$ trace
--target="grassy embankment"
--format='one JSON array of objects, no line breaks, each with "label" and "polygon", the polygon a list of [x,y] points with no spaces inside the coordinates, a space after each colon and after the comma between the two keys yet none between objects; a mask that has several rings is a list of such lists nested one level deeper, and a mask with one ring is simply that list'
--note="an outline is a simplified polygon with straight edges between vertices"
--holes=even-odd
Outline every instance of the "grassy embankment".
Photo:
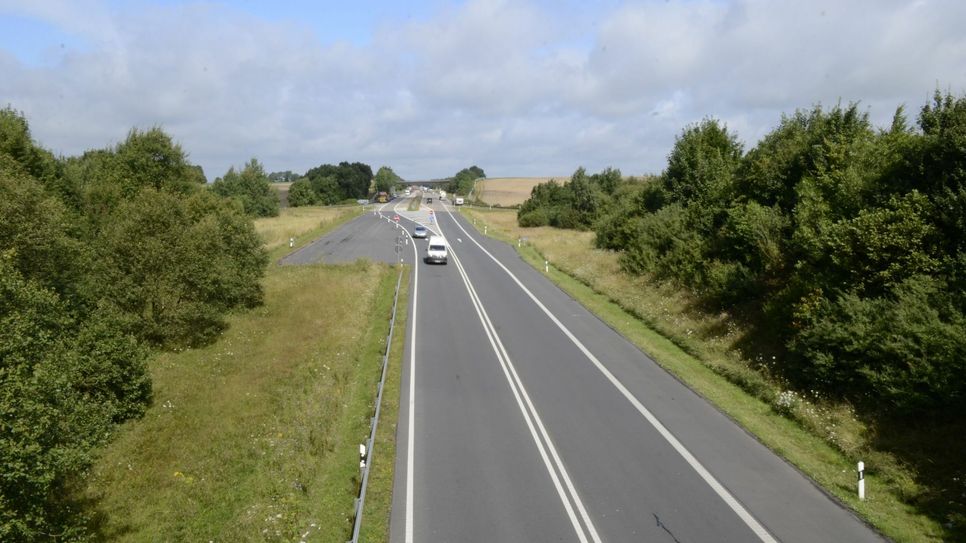
[{"label": "grassy embankment", "polygon": [[[360,480],[357,447],[368,435],[398,268],[364,262],[349,265],[271,266],[264,281],[265,305],[230,317],[230,327],[216,343],[203,348],[159,355],[150,363],[155,392],[153,404],[143,418],[125,425],[89,474],[85,495],[99,515],[95,522],[103,539],[126,541],[344,541],[350,538],[353,504]],[[364,519],[366,541],[388,541],[388,511],[391,489],[403,333],[397,334],[390,366]],[[282,217],[257,221],[268,247],[288,251],[287,238],[310,239],[355,214],[346,210],[303,208],[283,211]],[[407,277],[403,277],[398,326],[405,328]]]},{"label": "grassy embankment", "polygon": [[[549,278],[651,356],[656,361],[730,416],[767,446],[792,463],[887,536],[897,541],[940,541],[945,534],[937,521],[909,503],[909,498],[922,491],[908,467],[893,455],[875,448],[867,426],[846,406],[829,402],[800,400],[784,409],[777,401],[781,384],[768,382],[737,354],[736,344],[744,334],[726,314],[709,315],[700,311],[695,300],[679,290],[625,274],[620,270],[615,253],[593,249],[593,233],[549,228],[520,228],[516,223],[516,210],[463,209],[464,214],[475,220],[480,232],[486,224],[489,235],[515,245],[521,237],[528,241],[518,250],[524,259],[542,271],[545,258],[551,262]],[[865,460],[867,499],[859,502],[856,495],[855,463],[857,459]]]}]

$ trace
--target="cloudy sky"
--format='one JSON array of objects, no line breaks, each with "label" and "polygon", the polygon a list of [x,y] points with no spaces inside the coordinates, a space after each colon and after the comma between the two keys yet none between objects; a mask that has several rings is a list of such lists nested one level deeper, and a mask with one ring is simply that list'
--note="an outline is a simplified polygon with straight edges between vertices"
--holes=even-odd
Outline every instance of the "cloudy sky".
[{"label": "cloudy sky", "polygon": [[566,175],[582,165],[593,171],[612,165],[627,174],[660,173],[676,135],[689,124],[710,116],[724,121],[750,148],[786,114],[799,108],[857,101],[878,125],[887,125],[897,105],[905,104],[912,117],[937,88],[962,96],[966,90],[966,4],[961,0],[786,0],[591,1],[549,0],[291,1],[287,2],[143,0],[0,0],[0,104],[25,112],[36,140],[58,154],[72,155],[118,143],[132,127],[162,126],[212,178],[254,156],[270,170],[302,171],[322,163],[349,160],[390,166],[407,180],[446,177],[475,163],[492,176]]}]

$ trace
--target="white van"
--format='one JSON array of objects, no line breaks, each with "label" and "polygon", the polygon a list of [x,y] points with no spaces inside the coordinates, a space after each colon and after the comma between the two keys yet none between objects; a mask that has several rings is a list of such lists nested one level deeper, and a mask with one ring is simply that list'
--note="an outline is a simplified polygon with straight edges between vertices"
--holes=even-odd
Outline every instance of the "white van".
[{"label": "white van", "polygon": [[446,240],[441,236],[434,235],[430,237],[427,245],[426,254],[424,261],[428,263],[437,263],[446,264],[448,255]]},{"label": "white van", "polygon": [[461,197],[457,197],[455,200],[455,205],[460,206],[464,204],[464,199]]}]

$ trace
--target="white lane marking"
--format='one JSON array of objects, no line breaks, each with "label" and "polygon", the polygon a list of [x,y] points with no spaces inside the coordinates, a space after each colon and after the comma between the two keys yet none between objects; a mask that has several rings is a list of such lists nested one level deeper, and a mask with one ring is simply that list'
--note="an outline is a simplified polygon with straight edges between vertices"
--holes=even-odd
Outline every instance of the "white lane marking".
[{"label": "white lane marking", "polygon": [[475,244],[492,260],[509,275],[512,279],[527,295],[598,369],[680,455],[751,530],[765,543],[777,543],[773,537],[741,504],[647,408],[625,387],[549,309],[503,264],[487,250],[454,218],[457,225],[471,241]]},{"label": "white lane marking", "polygon": [[[451,257],[456,265],[462,278],[492,347],[502,368],[537,448],[580,541],[586,543],[587,538],[573,509],[572,501],[576,506],[591,538],[596,543],[602,543],[598,533],[584,506],[539,414],[529,396],[496,330],[458,257],[452,252]],[[559,479],[563,479],[569,495],[562,487]],[[548,449],[553,462],[547,454]]]},{"label": "white lane marking", "polygon": [[408,412],[407,452],[405,526],[405,543],[413,543],[414,509],[413,503],[414,489],[414,453],[415,399],[416,361],[415,357],[416,347],[416,335],[418,295],[418,253],[415,241],[404,227],[403,230],[412,242],[414,258],[413,265],[414,270],[413,291],[413,315],[411,320],[410,361]]}]

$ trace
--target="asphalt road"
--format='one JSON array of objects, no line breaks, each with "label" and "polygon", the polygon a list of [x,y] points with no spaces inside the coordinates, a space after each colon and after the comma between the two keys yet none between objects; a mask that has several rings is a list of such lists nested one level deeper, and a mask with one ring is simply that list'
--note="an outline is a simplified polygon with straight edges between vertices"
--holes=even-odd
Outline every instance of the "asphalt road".
[{"label": "asphalt road", "polygon": [[[422,251],[426,241],[418,240],[402,254],[408,263],[417,262],[405,357],[391,526],[391,542],[636,541],[698,542],[703,541],[881,541],[880,537],[804,477],[682,384],[524,262],[510,246],[481,236],[460,216],[437,202],[432,222],[427,208],[409,214],[402,203],[383,209],[411,228],[415,220],[446,236],[451,247],[449,265],[429,265],[415,259],[413,250]],[[318,248],[300,251],[299,259],[353,260],[365,252],[394,255],[397,228],[371,214],[355,220],[321,241]]]},{"label": "asphalt road", "polygon": [[369,212],[356,218],[334,231],[288,255],[280,260],[280,264],[340,263],[351,262],[361,259],[391,263],[400,261],[396,251],[396,244],[400,244],[399,255],[412,261],[409,237],[385,217]]}]

